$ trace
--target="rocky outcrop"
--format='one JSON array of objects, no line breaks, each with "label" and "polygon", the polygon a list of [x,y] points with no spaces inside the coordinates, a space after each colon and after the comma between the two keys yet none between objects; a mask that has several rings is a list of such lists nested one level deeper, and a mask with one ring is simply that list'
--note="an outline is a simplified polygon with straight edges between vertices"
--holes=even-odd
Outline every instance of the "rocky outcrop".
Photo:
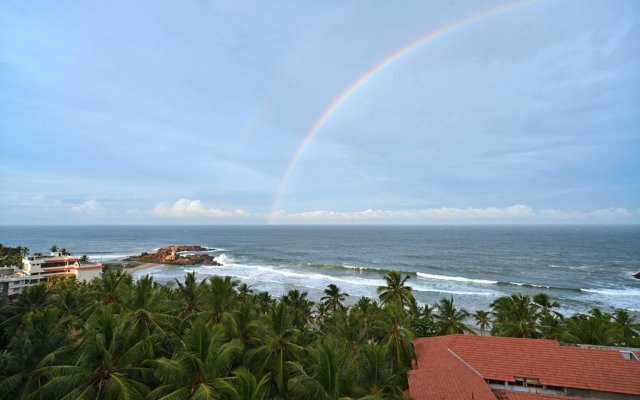
[{"label": "rocky outcrop", "polygon": [[176,252],[189,251],[200,251],[215,250],[213,249],[204,247],[197,245],[172,245],[174,246],[169,246],[162,249],[170,249],[168,248],[175,250]]},{"label": "rocky outcrop", "polygon": [[132,256],[126,259],[128,261],[132,261],[150,263],[158,263],[170,265],[197,265],[195,264],[220,266],[221,264],[215,261],[214,257],[208,254],[193,254],[183,255],[178,253],[183,252],[199,252],[211,249],[196,245],[173,245],[160,248],[156,252],[152,253],[143,252],[138,256]]},{"label": "rocky outcrop", "polygon": [[640,279],[640,272],[637,273],[633,275],[632,276],[637,279]]}]

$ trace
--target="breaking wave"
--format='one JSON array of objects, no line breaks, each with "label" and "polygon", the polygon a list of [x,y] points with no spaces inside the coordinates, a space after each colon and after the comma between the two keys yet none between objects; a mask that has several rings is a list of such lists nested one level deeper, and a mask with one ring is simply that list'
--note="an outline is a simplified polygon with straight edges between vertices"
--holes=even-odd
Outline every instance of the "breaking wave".
[{"label": "breaking wave", "polygon": [[360,271],[382,271],[384,272],[389,270],[387,269],[378,267],[362,266],[353,265],[345,264],[332,264],[310,263],[305,264],[306,267],[328,269],[346,269]]},{"label": "breaking wave", "polygon": [[515,286],[527,288],[558,290],[571,291],[580,291],[580,288],[560,287],[536,284],[505,281],[498,281],[482,279],[476,279],[461,277],[429,274],[420,272],[416,272],[417,278],[445,281],[460,282],[474,284],[505,286]]},{"label": "breaking wave", "polygon": [[492,285],[498,284],[498,281],[479,279],[474,279],[462,277],[450,276],[429,274],[420,272],[417,272],[416,275],[420,278],[427,279],[448,281],[461,282],[474,283]]},{"label": "breaking wave", "polygon": [[626,296],[635,297],[640,296],[640,288],[626,288],[624,289],[580,289],[581,292],[600,294],[610,296]]},{"label": "breaking wave", "polygon": [[[215,258],[223,266],[203,266],[199,272],[205,274],[211,274],[207,270],[219,270],[219,274],[232,276],[247,280],[285,284],[293,284],[299,286],[321,289],[331,282],[342,286],[347,293],[357,288],[368,287],[374,291],[378,286],[382,286],[386,283],[381,277],[343,276],[337,276],[315,272],[307,272],[303,270],[295,270],[270,265],[250,264],[241,263],[224,252]],[[414,291],[462,295],[491,296],[496,294],[491,291],[464,290],[466,288],[429,287],[413,281],[408,284]],[[311,264],[312,267],[359,269],[362,267],[346,265],[334,265]],[[378,269],[366,267],[361,268],[377,270]]]},{"label": "breaking wave", "polygon": [[107,253],[99,254],[101,253],[96,254],[95,253],[91,254],[87,254],[87,257],[92,261],[116,261],[123,260],[128,257],[132,255],[130,254],[111,254]]},{"label": "breaking wave", "polygon": [[236,260],[229,256],[225,253],[222,253],[215,257],[214,256],[214,260],[224,266],[231,264],[233,264]]}]

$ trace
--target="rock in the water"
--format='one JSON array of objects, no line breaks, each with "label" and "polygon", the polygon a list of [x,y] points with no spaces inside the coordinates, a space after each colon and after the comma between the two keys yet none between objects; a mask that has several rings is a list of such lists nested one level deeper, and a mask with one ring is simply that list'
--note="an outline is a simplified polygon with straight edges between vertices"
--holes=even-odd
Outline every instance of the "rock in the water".
[{"label": "rock in the water", "polygon": [[134,256],[127,258],[127,261],[150,262],[154,262],[171,265],[194,265],[198,264],[220,266],[221,264],[216,261],[210,254],[199,254],[181,255],[177,252],[190,251],[204,251],[209,249],[196,245],[173,245],[160,248],[154,253],[143,252],[138,256]]},{"label": "rock in the water", "polygon": [[637,279],[640,279],[640,272],[639,272],[635,274],[632,276]]}]

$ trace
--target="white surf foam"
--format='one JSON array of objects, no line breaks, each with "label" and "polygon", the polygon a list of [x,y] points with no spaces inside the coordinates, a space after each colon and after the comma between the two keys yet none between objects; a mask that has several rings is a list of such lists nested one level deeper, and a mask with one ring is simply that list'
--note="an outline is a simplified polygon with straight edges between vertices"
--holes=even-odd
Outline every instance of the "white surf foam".
[{"label": "white surf foam", "polygon": [[369,268],[362,266],[356,266],[344,264],[343,267],[344,268],[348,269],[357,270],[361,271],[369,269]]},{"label": "white surf foam", "polygon": [[623,289],[580,289],[580,291],[589,293],[600,294],[610,296],[624,296],[635,297],[640,296],[640,288],[627,288]]},{"label": "white surf foam", "polygon": [[533,284],[529,283],[511,282],[507,282],[508,284],[518,286],[534,287],[537,288],[549,289],[552,287],[545,285]]},{"label": "white surf foam", "polygon": [[122,260],[130,256],[130,254],[108,254],[110,253],[104,254],[97,254],[93,253],[95,254],[87,254],[87,257],[92,261],[105,261]]},{"label": "white surf foam", "polygon": [[384,269],[380,268],[374,267],[361,266],[357,266],[345,264],[343,264],[342,267],[348,269],[356,270],[361,271],[369,270],[376,271],[380,271]]},{"label": "white surf foam", "polygon": [[215,257],[214,256],[214,260],[224,266],[230,265],[234,263],[235,259],[225,253],[222,253]]},{"label": "white surf foam", "polygon": [[418,272],[416,274],[418,278],[447,281],[462,282],[484,284],[497,284],[498,281],[487,280],[481,279],[474,279],[462,277],[450,276],[438,275],[430,274]]},{"label": "white surf foam", "polygon": [[490,292],[478,292],[474,291],[454,290],[446,289],[432,288],[418,287],[411,285],[414,291],[426,292],[441,293],[460,295],[488,296],[493,296],[497,294]]}]

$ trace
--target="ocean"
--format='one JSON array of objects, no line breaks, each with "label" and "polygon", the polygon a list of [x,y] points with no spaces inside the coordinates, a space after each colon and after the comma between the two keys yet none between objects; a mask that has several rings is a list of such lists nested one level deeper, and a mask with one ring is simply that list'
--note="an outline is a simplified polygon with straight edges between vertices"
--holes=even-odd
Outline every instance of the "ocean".
[{"label": "ocean", "polygon": [[452,296],[456,304],[469,310],[486,309],[495,298],[519,292],[532,295],[542,291],[560,302],[564,313],[585,312],[596,306],[604,309],[625,308],[635,313],[640,312],[640,281],[631,275],[640,271],[640,226],[584,226],[19,226],[0,226],[0,243],[11,246],[24,245],[34,252],[47,252],[52,244],[66,248],[76,255],[86,254],[95,261],[114,262],[127,256],[173,244],[196,244],[208,247],[222,266],[155,267],[134,273],[135,278],[149,273],[158,281],[170,284],[192,270],[201,280],[212,275],[229,275],[249,285],[256,291],[267,291],[276,297],[294,288],[309,292],[310,299],[318,300],[327,284],[334,283],[349,295],[349,301],[354,302],[361,296],[377,297],[376,290],[387,270],[396,269],[410,276],[409,283],[418,302],[431,304],[443,298]]}]

